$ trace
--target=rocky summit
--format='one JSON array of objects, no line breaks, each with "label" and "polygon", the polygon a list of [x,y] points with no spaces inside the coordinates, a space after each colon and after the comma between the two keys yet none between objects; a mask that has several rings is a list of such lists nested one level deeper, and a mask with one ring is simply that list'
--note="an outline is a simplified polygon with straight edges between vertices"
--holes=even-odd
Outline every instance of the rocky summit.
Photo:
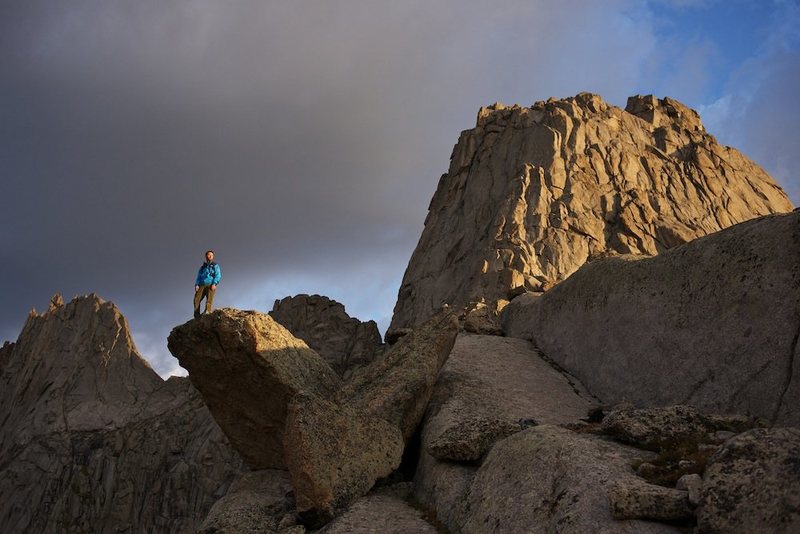
[{"label": "rocky summit", "polygon": [[611,254],[653,255],[693,239],[760,215],[791,211],[791,202],[770,176],[736,149],[720,145],[704,128],[697,113],[671,98],[631,96],[624,110],[608,104],[596,95],[583,93],[571,98],[536,103],[530,107],[495,105],[480,109],[475,128],[463,131],[452,153],[448,172],[442,176],[432,200],[420,240],[410,260],[400,288],[388,337],[429,317],[444,304],[459,307],[484,299],[490,306],[525,291],[543,291],[569,276],[590,259]]},{"label": "rocky summit", "polygon": [[93,295],[76,298],[65,305],[58,294],[45,314],[31,313],[17,341],[2,348],[4,364],[0,378],[0,532],[151,532],[156,533],[195,532],[214,502],[222,496],[242,468],[242,460],[229,444],[188,379],[174,377],[164,382],[139,355],[130,336],[127,321],[113,304]]},{"label": "rocky summit", "polygon": [[494,105],[479,112],[477,128],[463,132],[432,202],[425,228],[407,269],[385,346],[374,322],[350,318],[342,304],[315,294],[278,299],[270,312],[221,308],[173,328],[167,345],[190,375],[162,381],[138,354],[123,316],[114,305],[90,294],[65,304],[57,294],[44,314],[31,313],[18,339],[0,348],[0,532],[127,532],[228,534],[379,533],[735,533],[800,531],[800,347],[800,216],[770,177],[736,150],[716,144],[694,111],[669,98],[632,97],[623,111],[593,94],[523,107]]},{"label": "rocky summit", "polygon": [[373,320],[362,322],[348,315],[343,304],[323,296],[302,294],[275,301],[269,315],[292,333],[296,337],[303,340],[315,351],[343,378],[349,378],[355,370],[365,366],[379,356],[383,348],[377,325]]}]

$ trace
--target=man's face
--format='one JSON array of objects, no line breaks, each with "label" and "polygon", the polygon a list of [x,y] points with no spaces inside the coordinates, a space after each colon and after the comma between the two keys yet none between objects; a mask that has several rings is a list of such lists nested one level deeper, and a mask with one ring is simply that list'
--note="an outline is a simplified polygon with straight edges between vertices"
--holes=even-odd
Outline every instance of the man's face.
[{"label": "man's face", "polygon": [[214,253],[212,252],[207,252],[206,255],[206,260],[210,262],[211,261],[212,261],[214,257]]}]

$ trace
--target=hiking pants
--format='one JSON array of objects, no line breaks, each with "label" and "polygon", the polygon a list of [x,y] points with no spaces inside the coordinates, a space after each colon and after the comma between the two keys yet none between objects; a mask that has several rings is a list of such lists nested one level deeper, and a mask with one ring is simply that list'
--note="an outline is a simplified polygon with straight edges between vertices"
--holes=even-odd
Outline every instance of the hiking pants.
[{"label": "hiking pants", "polygon": [[215,292],[215,289],[212,289],[211,285],[202,285],[196,290],[194,298],[194,312],[197,316],[200,312],[200,305],[203,298],[206,298],[205,307],[205,312],[208,313],[212,310],[212,305]]}]

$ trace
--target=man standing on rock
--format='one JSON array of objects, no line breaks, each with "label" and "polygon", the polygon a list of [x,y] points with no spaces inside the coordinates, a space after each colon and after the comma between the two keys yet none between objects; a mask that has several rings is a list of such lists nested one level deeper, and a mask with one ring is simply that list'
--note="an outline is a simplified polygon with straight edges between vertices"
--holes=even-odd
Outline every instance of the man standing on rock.
[{"label": "man standing on rock", "polygon": [[221,270],[218,264],[213,261],[214,257],[214,250],[208,250],[205,254],[206,261],[201,266],[196,277],[194,303],[194,318],[199,318],[200,314],[200,304],[203,298],[206,298],[205,309],[205,313],[209,313],[212,309],[213,300],[216,288],[221,279]]}]

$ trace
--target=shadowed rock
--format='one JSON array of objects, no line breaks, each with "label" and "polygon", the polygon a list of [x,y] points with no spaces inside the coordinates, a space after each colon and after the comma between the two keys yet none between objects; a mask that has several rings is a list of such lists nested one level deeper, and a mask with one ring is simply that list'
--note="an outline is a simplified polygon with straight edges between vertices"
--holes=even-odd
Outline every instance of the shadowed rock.
[{"label": "shadowed rock", "polygon": [[628,399],[641,407],[688,403],[703,411],[746,414],[765,418],[777,424],[800,425],[800,211],[745,222],[649,258],[624,257],[601,259],[587,264],[569,278],[538,298],[524,294],[507,305],[500,316],[508,336],[532,339],[548,357],[578,377],[594,393],[610,404]]},{"label": "shadowed rock", "polygon": [[[480,432],[463,432],[475,420],[514,422],[533,419],[543,424],[566,424],[578,422],[596,402],[578,382],[549,365],[528,341],[503,337],[460,333],[449,358],[441,372],[429,405],[421,431],[421,452],[415,476],[415,496],[425,506],[435,511],[437,518],[453,532],[458,532],[465,519],[464,504],[478,468],[474,465],[438,460],[427,451],[437,443],[459,443],[459,451],[479,451],[490,448],[506,440],[485,440],[486,436]],[[502,505],[510,516],[517,511]],[[518,477],[524,473],[515,473],[509,476]]]},{"label": "shadowed rock", "polygon": [[379,418],[371,416],[317,397],[297,395],[289,407],[285,439],[286,460],[295,493],[297,511],[305,524],[317,528],[325,524],[350,503],[368,492],[379,478],[386,477],[400,465],[404,447],[403,438],[398,428]]},{"label": "shadowed rock", "polygon": [[423,416],[441,368],[447,359],[455,341],[459,328],[455,311],[446,311],[434,317],[408,335],[403,337],[389,349],[385,356],[365,369],[344,386],[337,396],[339,402],[385,420],[400,429],[406,441],[410,438]]},{"label": "shadowed rock", "polygon": [[522,430],[521,425],[496,418],[478,417],[465,419],[460,425],[450,427],[428,445],[427,450],[431,455],[439,460],[461,461],[466,462],[479,460],[496,442]]},{"label": "shadowed rock", "polygon": [[613,411],[602,421],[602,430],[618,439],[642,448],[655,450],[687,441],[708,440],[711,434],[721,430],[726,431],[741,432],[753,426],[751,418],[740,416],[707,415],[690,406],[677,405],[675,406],[639,409],[628,409]]},{"label": "shadowed rock", "polygon": [[458,532],[486,532],[488,524],[493,532],[522,533],[526,532],[597,533],[636,533],[677,532],[676,527],[636,520],[622,521],[613,518],[609,505],[608,494],[616,480],[635,478],[629,464],[643,452],[616,443],[604,441],[594,436],[543,424],[517,433],[495,445],[478,470],[463,504],[463,513]]},{"label": "shadowed rock", "polygon": [[698,533],[800,532],[800,428],[772,428],[750,430],[727,441],[712,457],[705,472],[700,505],[698,509]]},{"label": "shadowed rock", "polygon": [[629,478],[615,482],[609,493],[609,501],[614,519],[647,519],[663,521],[684,521],[692,519],[694,514],[688,498],[688,492],[647,483],[640,479],[634,478]]},{"label": "shadowed rock", "polygon": [[289,498],[292,490],[286,471],[267,469],[243,473],[230,487],[226,495],[214,504],[199,530],[199,534],[268,534],[286,532],[296,525],[293,507],[293,500]]},{"label": "shadowed rock", "polygon": [[340,385],[340,380],[327,364],[302,341],[297,339],[268,315],[257,312],[223,308],[174,328],[169,335],[168,348],[189,372],[189,377],[200,392],[215,419],[248,464],[255,469],[285,467],[283,443],[287,406],[299,390],[328,399]]},{"label": "shadowed rock", "polygon": [[47,313],[30,315],[17,341],[0,349],[0,362],[4,361],[0,379],[0,532],[146,532],[157,534],[196,532],[200,521],[242,468],[242,460],[229,444],[188,379],[173,377],[164,382],[138,353],[131,338],[126,320],[114,304],[91,294],[65,304],[59,295],[53,298]]}]

